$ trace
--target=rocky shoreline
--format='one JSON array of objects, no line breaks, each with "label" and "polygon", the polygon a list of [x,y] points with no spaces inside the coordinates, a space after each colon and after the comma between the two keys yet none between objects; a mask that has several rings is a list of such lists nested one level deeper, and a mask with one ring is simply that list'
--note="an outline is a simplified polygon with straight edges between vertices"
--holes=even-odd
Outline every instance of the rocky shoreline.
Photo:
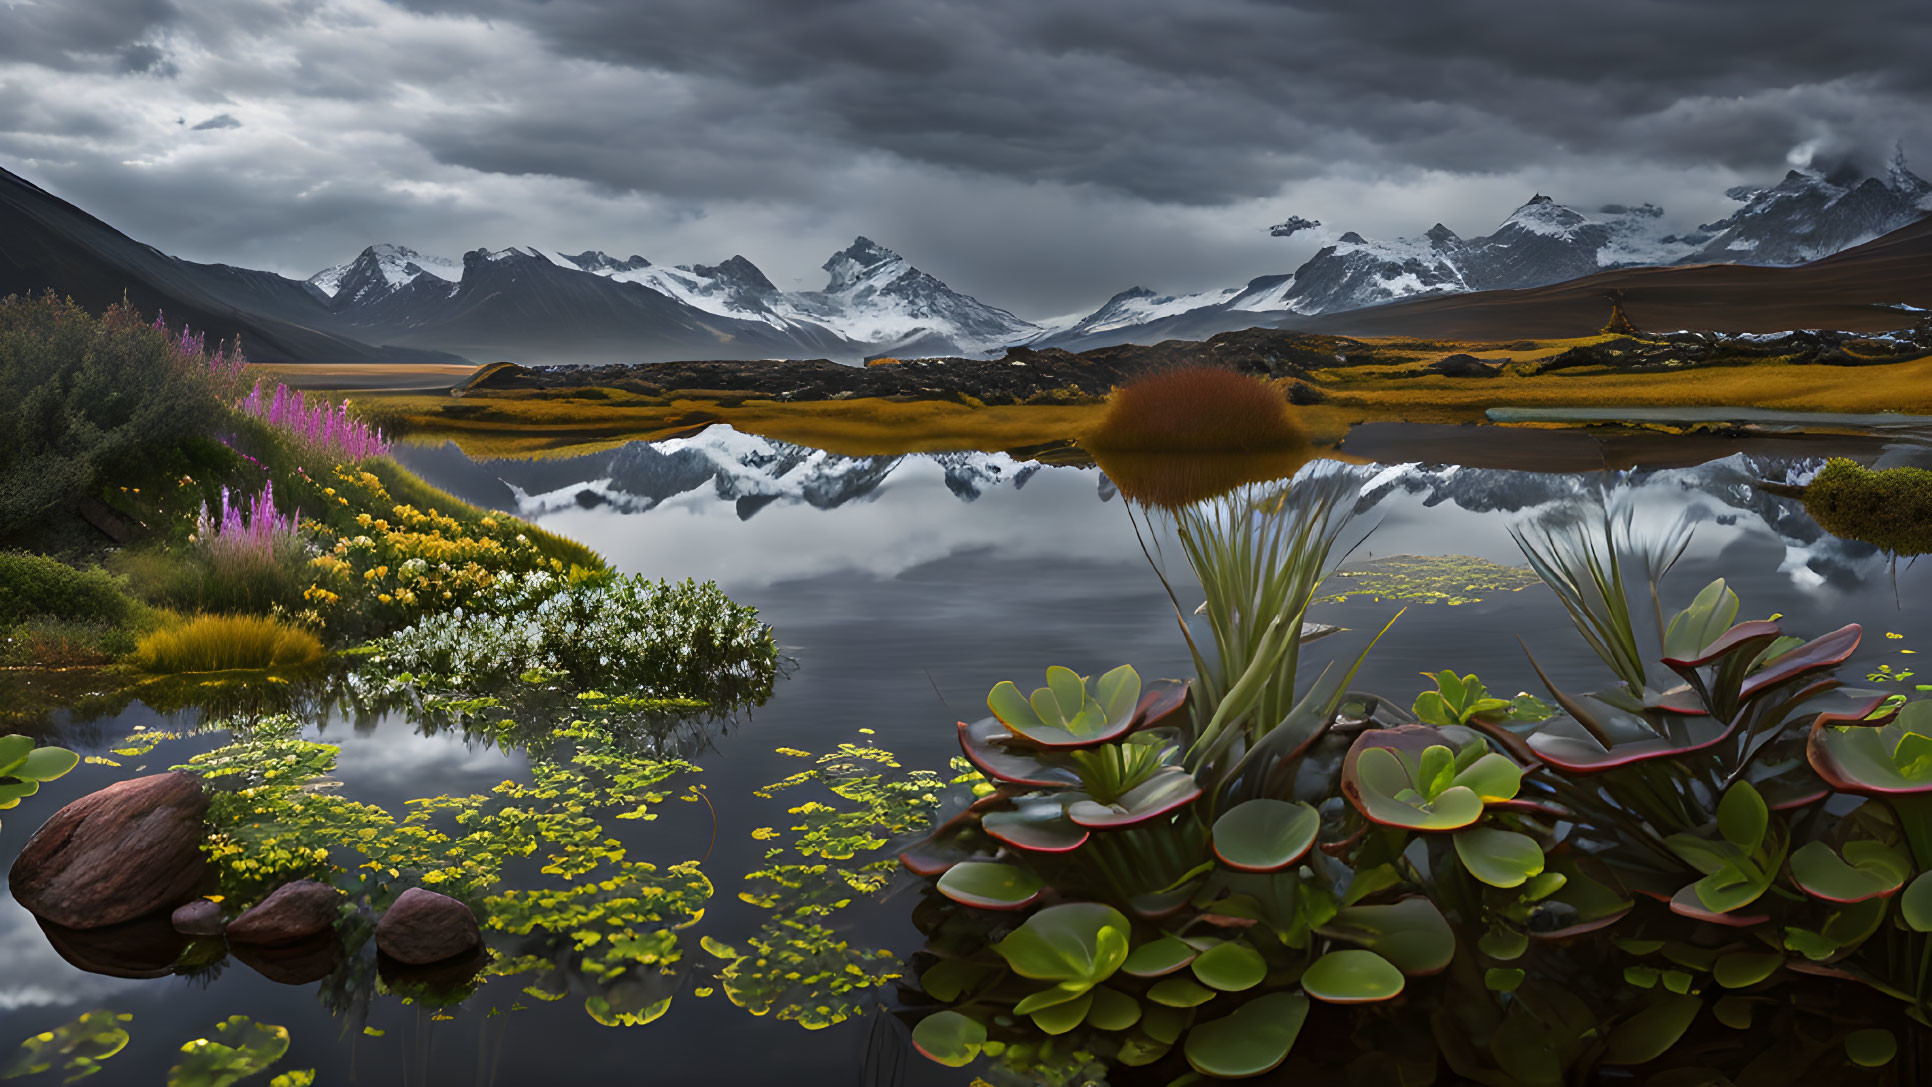
[{"label": "rocky shoreline", "polygon": [[[493,364],[451,391],[458,396],[580,396],[596,389],[650,396],[704,395],[709,397],[809,401],[873,398],[975,402],[988,404],[1067,403],[1096,398],[1135,376],[1179,365],[1210,363],[1269,378],[1293,380],[1290,399],[1306,404],[1320,401],[1322,372],[1364,366],[1415,366],[1412,375],[1479,379],[1497,375],[1513,362],[1510,351],[1535,352],[1533,340],[1471,346],[1427,341],[1363,341],[1341,337],[1258,328],[1218,335],[1204,341],[1168,341],[1153,345],[1119,345],[1075,353],[1059,349],[1011,348],[999,359],[939,358],[885,361],[858,368],[825,360],[697,361],[587,367]],[[1808,330],[1749,336],[1686,332],[1618,337],[1515,363],[1519,372],[1542,373],[1585,366],[1643,371],[1777,361],[1803,365],[1858,366],[1900,362],[1932,354],[1932,319],[1914,327],[1880,335]],[[1457,346],[1486,351],[1488,358],[1448,352]]]}]

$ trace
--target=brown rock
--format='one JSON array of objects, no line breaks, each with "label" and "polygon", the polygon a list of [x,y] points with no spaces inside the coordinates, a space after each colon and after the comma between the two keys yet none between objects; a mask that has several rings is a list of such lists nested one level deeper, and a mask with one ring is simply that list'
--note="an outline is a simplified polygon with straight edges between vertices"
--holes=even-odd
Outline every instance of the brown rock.
[{"label": "brown rock", "polygon": [[173,772],[122,781],[77,800],[60,809],[31,837],[14,862],[9,877],[13,897],[38,917],[71,929],[87,929],[116,924],[177,905],[194,894],[207,869],[200,849],[207,799],[196,776]]},{"label": "brown rock", "polygon": [[306,985],[325,978],[335,971],[342,959],[342,946],[333,931],[314,935],[292,943],[268,946],[252,945],[234,945],[230,949],[235,958],[269,980],[286,985]]},{"label": "brown rock", "polygon": [[398,897],[378,922],[375,932],[376,943],[381,952],[402,964],[423,965],[440,962],[476,948],[482,943],[478,924],[470,908],[454,898],[420,888],[411,888]]},{"label": "brown rock", "polygon": [[39,924],[51,947],[68,963],[87,972],[116,978],[149,979],[167,976],[175,972],[178,958],[189,943],[188,938],[175,931],[165,915],[154,913],[132,921],[86,929],[71,929],[40,919]]},{"label": "brown rock", "polygon": [[201,898],[177,908],[171,916],[171,923],[176,931],[193,936],[210,936],[221,935],[225,928],[225,922],[220,904],[205,898]]},{"label": "brown rock", "polygon": [[231,944],[277,945],[291,943],[331,931],[339,915],[343,897],[341,892],[329,884],[305,879],[283,885],[254,907],[243,913],[227,926],[226,935]]}]

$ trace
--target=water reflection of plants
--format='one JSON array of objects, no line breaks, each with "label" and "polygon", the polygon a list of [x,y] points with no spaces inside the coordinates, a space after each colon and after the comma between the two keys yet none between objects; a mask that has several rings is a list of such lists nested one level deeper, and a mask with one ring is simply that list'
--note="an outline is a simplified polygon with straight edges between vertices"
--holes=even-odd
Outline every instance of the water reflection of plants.
[{"label": "water reflection of plants", "polygon": [[[269,1071],[285,1057],[290,1043],[289,1032],[281,1026],[256,1022],[244,1015],[233,1015],[217,1023],[210,1036],[190,1040],[180,1047],[178,1060],[165,1072],[167,1087],[226,1087]],[[0,1080],[33,1077],[54,1071],[63,1075],[62,1083],[74,1083],[103,1071],[107,1061],[119,1055],[129,1043],[132,1015],[99,1008],[21,1042],[6,1064],[0,1064]],[[270,1087],[308,1087],[316,1081],[315,1069],[283,1071],[268,1081]]]},{"label": "water reflection of plants", "polygon": [[[1777,1067],[1826,1083],[1879,1072],[1910,1081],[1924,1065],[1932,943],[1932,711],[1842,691],[1834,673],[1859,644],[1856,625],[1804,641],[1769,620],[1737,621],[1741,603],[1721,580],[1669,617],[1656,586],[1687,543],[1680,531],[1638,540],[1621,515],[1519,538],[1617,682],[1586,696],[1544,681],[1556,710],[1533,697],[1493,698],[1476,677],[1441,671],[1408,711],[1348,688],[1361,657],[1298,682],[1305,613],[1345,522],[1345,485],[1318,476],[1284,493],[1227,499],[1178,514],[1176,527],[1205,591],[1210,647],[1189,638],[1199,672],[1191,689],[1143,692],[1129,667],[1091,681],[1059,668],[1029,697],[1004,682],[989,695],[990,719],[958,726],[962,747],[982,777],[972,806],[903,858],[937,892],[918,916],[929,937],[918,988],[943,1007],[919,1018],[914,1041],[930,1058],[959,1066],[988,1055],[994,1079],[1051,1083],[1094,1062],[1219,1078],[1255,1076],[1282,1065],[1334,1075],[1396,1070],[1414,1082],[1434,1081],[1444,1061],[1459,1076],[1487,1083],[1561,1083],[1631,1065],[1697,1082],[1755,1082]],[[1429,1005],[1434,1047],[1384,1043]],[[1309,1017],[1353,1020],[1339,1035],[1297,1044]]]}]

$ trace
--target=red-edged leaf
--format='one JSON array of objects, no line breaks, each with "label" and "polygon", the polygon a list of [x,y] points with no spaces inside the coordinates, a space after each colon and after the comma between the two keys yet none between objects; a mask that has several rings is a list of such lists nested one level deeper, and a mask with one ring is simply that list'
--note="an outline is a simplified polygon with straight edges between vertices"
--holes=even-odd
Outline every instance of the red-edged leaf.
[{"label": "red-edged leaf", "polygon": [[1132,729],[1135,731],[1182,723],[1177,717],[1183,717],[1187,711],[1191,688],[1191,680],[1154,687],[1143,693],[1134,715]]},{"label": "red-edged leaf", "polygon": [[1760,691],[1817,669],[1834,667],[1849,658],[1856,649],[1862,637],[1862,626],[1852,623],[1788,651],[1774,658],[1744,681],[1740,689],[1740,699],[1747,702]]},{"label": "red-edged leaf", "polygon": [[967,759],[988,776],[998,781],[1037,788],[1073,788],[1080,784],[1078,774],[1070,767],[1042,758],[1038,749],[1011,742],[1011,734],[997,718],[989,717],[970,724],[959,722],[957,727],[960,746]]},{"label": "red-edged leaf", "polygon": [[1707,665],[1754,642],[1762,643],[1758,647],[1775,640],[1780,634],[1779,624],[1770,620],[1756,620],[1736,624],[1703,649],[1698,657],[1686,659],[1676,658],[1663,658],[1661,663],[1680,673]]}]

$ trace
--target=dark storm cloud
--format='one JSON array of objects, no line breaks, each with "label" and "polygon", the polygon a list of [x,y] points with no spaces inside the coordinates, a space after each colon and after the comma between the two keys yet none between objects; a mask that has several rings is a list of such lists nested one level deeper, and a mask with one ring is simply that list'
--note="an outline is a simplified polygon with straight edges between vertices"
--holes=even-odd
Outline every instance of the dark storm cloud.
[{"label": "dark storm cloud", "polygon": [[[1306,0],[1295,4],[1226,0],[1060,0],[855,0],[815,5],[786,0],[662,0],[644,6],[572,0],[485,0],[490,17],[526,26],[563,55],[692,76],[707,83],[786,97],[793,117],[818,118],[813,134],[831,144],[1028,181],[1091,184],[1158,201],[1212,202],[1271,193],[1285,181],[1316,175],[1347,159],[1377,170],[1492,171],[1565,154],[1605,153],[1751,169],[1775,165],[1792,145],[1821,135],[1849,151],[1932,134],[1922,115],[1932,31],[1922,0],[1881,0],[1852,9],[1802,0],[1641,0],[1631,3]],[[618,186],[658,183],[649,170],[588,153],[562,170]],[[473,0],[405,0],[419,10],[478,11]],[[706,133],[696,124],[685,135],[701,147]]]},{"label": "dark storm cloud", "polygon": [[[1034,317],[1094,304],[1136,280],[1162,291],[1199,290],[1289,270],[1334,232],[1416,233],[1439,219],[1462,233],[1485,232],[1535,190],[1580,206],[1656,201],[1688,225],[1726,213],[1725,187],[1773,182],[1792,163],[1877,165],[1899,138],[1919,163],[1932,160],[1932,19],[1921,0],[1821,5],[1812,0],[1296,0],[193,0],[0,0],[0,164],[30,176],[140,238],[188,256],[308,273],[382,240],[453,256],[481,244],[608,249],[678,264],[744,252],[784,286],[820,286],[824,256],[863,232],[959,287]],[[1296,214],[1327,226],[1272,240],[1267,227]]]},{"label": "dark storm cloud", "polygon": [[176,8],[167,0],[74,0],[58,3],[8,4],[0,7],[0,59],[18,59],[58,68],[96,67],[105,58],[119,58],[116,67],[124,71],[148,71],[163,63],[159,52],[143,52],[142,40],[176,16]]}]

